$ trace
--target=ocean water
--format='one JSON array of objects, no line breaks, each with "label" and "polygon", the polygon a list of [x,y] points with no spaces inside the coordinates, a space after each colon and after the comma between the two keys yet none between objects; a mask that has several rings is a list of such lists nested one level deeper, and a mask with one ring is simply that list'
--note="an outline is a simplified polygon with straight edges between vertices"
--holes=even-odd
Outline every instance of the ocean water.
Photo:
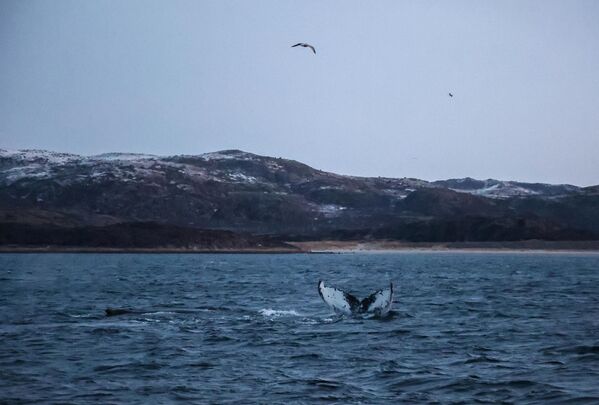
[{"label": "ocean water", "polygon": [[[406,253],[389,254],[269,255],[219,254],[0,254],[0,403],[146,404],[151,403],[313,403],[318,402],[363,403],[415,402],[464,403],[599,403],[599,255],[556,254]],[[336,317],[320,299],[317,290],[318,279],[363,297],[393,281],[397,287],[392,314],[383,320]],[[138,312],[109,318],[103,315],[106,307],[130,308]]]}]

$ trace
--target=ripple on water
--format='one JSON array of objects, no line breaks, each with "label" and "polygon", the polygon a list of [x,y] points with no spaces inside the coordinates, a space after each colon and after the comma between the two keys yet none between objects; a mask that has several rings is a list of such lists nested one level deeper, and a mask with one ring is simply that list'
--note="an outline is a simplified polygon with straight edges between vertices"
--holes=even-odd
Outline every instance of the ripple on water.
[{"label": "ripple on water", "polygon": [[[599,403],[599,345],[596,334],[599,305],[599,256],[447,254],[403,254],[377,255],[0,255],[0,295],[4,309],[0,319],[0,338],[7,343],[0,346],[0,402],[129,403],[215,402],[293,403],[299,402],[376,403],[426,402]],[[363,296],[391,280],[398,286],[392,313],[385,319],[359,319],[334,315],[321,301],[314,285],[319,278]],[[105,307],[134,308],[134,313],[106,318]]]}]

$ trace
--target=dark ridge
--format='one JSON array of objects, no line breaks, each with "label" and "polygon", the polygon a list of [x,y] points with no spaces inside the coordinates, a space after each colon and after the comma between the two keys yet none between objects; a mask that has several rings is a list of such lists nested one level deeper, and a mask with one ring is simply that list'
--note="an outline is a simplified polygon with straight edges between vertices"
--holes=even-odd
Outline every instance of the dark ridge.
[{"label": "dark ridge", "polygon": [[433,219],[399,223],[394,226],[383,226],[378,228],[338,229],[317,234],[303,234],[288,235],[286,240],[302,241],[317,240],[334,240],[349,241],[364,240],[368,241],[379,240],[393,240],[413,242],[487,242],[539,240],[554,241],[574,241],[599,240],[599,236],[591,231],[564,227],[546,220],[538,219],[506,218],[464,217],[457,219]]},{"label": "dark ridge", "polygon": [[12,223],[0,223],[0,245],[33,246],[64,246],[91,247],[136,248],[178,248],[201,249],[240,249],[281,248],[293,250],[292,246],[265,236],[258,236],[222,230],[203,230],[162,224],[142,222],[143,223],[122,223],[104,226],[74,227],[69,228],[46,225],[36,225]]}]

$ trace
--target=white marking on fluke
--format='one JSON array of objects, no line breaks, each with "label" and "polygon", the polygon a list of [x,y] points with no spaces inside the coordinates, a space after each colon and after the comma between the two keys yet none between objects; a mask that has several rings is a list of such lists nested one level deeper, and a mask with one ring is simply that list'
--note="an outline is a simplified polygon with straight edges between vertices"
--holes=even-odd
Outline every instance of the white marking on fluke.
[{"label": "white marking on fluke", "polygon": [[349,315],[368,314],[373,314],[379,317],[384,317],[390,311],[393,300],[393,283],[390,283],[389,288],[376,291],[368,297],[361,300],[350,294],[333,287],[327,287],[321,279],[318,284],[318,288],[319,294],[325,303],[328,305],[337,313]]}]

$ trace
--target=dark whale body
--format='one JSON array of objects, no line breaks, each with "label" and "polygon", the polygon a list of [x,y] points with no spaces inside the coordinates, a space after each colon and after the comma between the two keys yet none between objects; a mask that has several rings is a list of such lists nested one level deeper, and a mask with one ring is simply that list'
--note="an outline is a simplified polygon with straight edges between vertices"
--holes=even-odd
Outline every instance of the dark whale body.
[{"label": "dark whale body", "polygon": [[127,314],[132,314],[139,313],[139,312],[134,310],[123,308],[113,308],[109,307],[105,309],[105,315],[109,317],[112,316],[122,315]]}]

